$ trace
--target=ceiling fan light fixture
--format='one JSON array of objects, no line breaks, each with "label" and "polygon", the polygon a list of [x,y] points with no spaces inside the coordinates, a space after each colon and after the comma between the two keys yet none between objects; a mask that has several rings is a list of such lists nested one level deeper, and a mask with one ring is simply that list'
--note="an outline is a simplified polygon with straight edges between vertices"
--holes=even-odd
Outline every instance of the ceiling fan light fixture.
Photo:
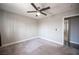
[{"label": "ceiling fan light fixture", "polygon": [[38,17],[40,14],[40,12],[37,12]]},{"label": "ceiling fan light fixture", "polygon": [[36,11],[28,11],[28,13],[31,13],[36,12],[36,16],[40,16],[42,14],[46,16],[47,16],[47,14],[42,12],[43,11],[50,9],[50,7],[49,6],[44,8],[40,9],[40,7],[38,7],[33,3],[30,4],[34,7]]}]

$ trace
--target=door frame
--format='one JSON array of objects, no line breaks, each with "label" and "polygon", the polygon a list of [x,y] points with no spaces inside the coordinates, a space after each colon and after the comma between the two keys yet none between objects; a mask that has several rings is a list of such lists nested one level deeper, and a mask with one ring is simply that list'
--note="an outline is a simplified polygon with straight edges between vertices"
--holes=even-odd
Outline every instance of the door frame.
[{"label": "door frame", "polygon": [[[78,17],[79,17],[79,15],[73,15],[75,16],[65,17],[64,20],[64,24],[66,20],[67,21],[69,22],[67,23],[68,25],[68,39],[67,37],[68,41],[65,41],[65,34],[64,37],[64,45],[68,44],[66,45],[69,46],[71,45],[70,38],[70,29],[71,31],[70,26],[71,22],[68,20],[71,20],[71,18]],[[65,27],[65,24],[64,25]],[[65,33],[65,30],[64,31]]]},{"label": "door frame", "polygon": [[[70,46],[70,34],[69,36],[70,32],[70,27],[69,23],[70,23],[68,18],[64,18],[64,45],[69,46]],[[65,27],[66,29],[66,31],[65,31]],[[65,32],[66,32],[66,34],[65,36]],[[66,24],[66,27],[65,26]]]}]

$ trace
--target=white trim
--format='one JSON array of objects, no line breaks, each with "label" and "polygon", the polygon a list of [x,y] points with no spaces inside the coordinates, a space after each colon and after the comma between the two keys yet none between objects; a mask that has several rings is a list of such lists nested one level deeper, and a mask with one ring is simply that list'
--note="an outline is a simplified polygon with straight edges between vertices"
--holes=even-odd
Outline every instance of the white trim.
[{"label": "white trim", "polygon": [[71,43],[78,44],[79,46],[79,43],[77,42],[70,41]]},{"label": "white trim", "polygon": [[74,17],[75,16],[79,16],[79,12],[78,14],[70,15],[63,17],[65,18]]},{"label": "white trim", "polygon": [[5,47],[11,45],[18,43],[19,43],[30,40],[37,38],[39,37],[31,37],[33,38],[29,38],[22,40],[18,41],[5,44],[3,44],[0,48]]},{"label": "white trim", "polygon": [[39,38],[47,40],[51,42],[56,43],[62,45],[63,45],[63,43],[55,41],[45,37],[39,36]]},{"label": "white trim", "polygon": [[0,48],[4,47],[15,44],[19,43],[30,40],[34,39],[39,38],[52,42],[62,45],[64,44],[59,42],[58,42],[45,37],[40,36],[36,36],[36,37],[29,38],[22,40],[18,41],[5,44],[0,47]]}]

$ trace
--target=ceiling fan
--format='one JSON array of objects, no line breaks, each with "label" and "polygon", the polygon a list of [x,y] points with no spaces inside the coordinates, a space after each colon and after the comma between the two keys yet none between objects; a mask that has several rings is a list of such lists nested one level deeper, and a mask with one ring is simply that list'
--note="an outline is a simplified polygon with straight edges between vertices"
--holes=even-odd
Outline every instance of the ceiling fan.
[{"label": "ceiling fan", "polygon": [[36,12],[36,16],[40,16],[38,15],[42,14],[46,16],[48,15],[42,11],[44,11],[50,9],[50,7],[49,6],[44,8],[40,9],[40,7],[35,7],[37,6],[33,3],[30,4],[35,8],[36,11],[31,11],[27,11],[27,13],[35,13]]}]

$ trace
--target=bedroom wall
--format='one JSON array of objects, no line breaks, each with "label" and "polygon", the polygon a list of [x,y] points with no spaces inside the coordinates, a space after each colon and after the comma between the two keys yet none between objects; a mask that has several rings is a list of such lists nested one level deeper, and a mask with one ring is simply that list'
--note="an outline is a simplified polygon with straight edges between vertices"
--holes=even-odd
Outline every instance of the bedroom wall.
[{"label": "bedroom wall", "polygon": [[79,16],[79,9],[75,9],[73,10],[68,11],[61,13],[57,14],[43,19],[39,20],[39,25],[40,23],[39,28],[39,36],[44,39],[49,40],[49,41],[58,43],[63,45],[64,37],[64,18],[67,17],[71,16],[76,15],[78,14]]},{"label": "bedroom wall", "polygon": [[[24,16],[13,13],[5,11],[0,11],[1,12],[0,15],[1,15],[0,19],[1,25],[0,23],[1,27],[0,28],[2,29],[1,32],[2,41],[2,45],[4,45],[15,42],[23,40],[28,40],[28,39],[33,37],[37,37],[38,33],[37,32],[37,26],[38,28],[37,24],[37,20]],[[2,20],[1,18],[2,16]]]},{"label": "bedroom wall", "polygon": [[41,19],[36,20],[28,17],[24,16],[9,12],[5,11],[0,11],[0,28],[2,40],[2,45],[3,45],[14,42],[24,40],[28,40],[30,38],[34,37],[38,37],[38,36],[42,38],[44,38],[50,41],[57,42],[55,43],[63,44],[64,38],[64,18],[67,17],[79,14],[79,9],[75,9],[71,10],[64,12],[53,15],[52,16]]}]

